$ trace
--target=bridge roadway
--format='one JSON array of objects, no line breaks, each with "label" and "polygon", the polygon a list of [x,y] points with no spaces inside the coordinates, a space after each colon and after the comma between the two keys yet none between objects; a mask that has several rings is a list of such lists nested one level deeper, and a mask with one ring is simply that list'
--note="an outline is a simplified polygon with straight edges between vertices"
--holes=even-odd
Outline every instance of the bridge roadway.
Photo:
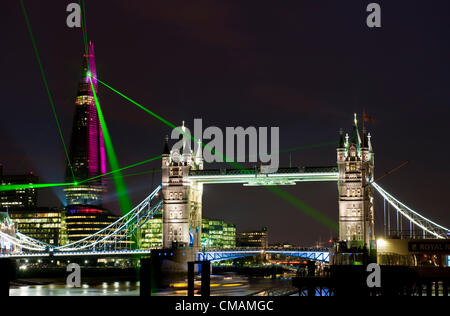
[{"label": "bridge roadway", "polygon": [[298,182],[319,181],[338,181],[338,168],[334,166],[328,167],[299,167],[279,168],[276,172],[270,173],[264,166],[259,169],[223,169],[201,170],[190,170],[188,178],[190,181],[204,184],[233,183],[242,183],[249,186],[268,185],[294,185]]},{"label": "bridge roadway", "polygon": [[[329,249],[303,248],[288,248],[290,249],[268,248],[264,249],[258,248],[234,248],[232,249],[206,249],[199,251],[197,257],[199,261],[208,260],[215,262],[264,254],[276,254],[297,257],[305,259],[314,260],[329,263]],[[82,251],[30,252],[24,252],[8,254],[4,253],[0,254],[0,258],[24,259],[29,258],[62,257],[76,257],[95,256],[99,257],[108,256],[145,255],[149,255],[153,249],[140,249],[136,250]],[[172,249],[167,249],[167,254],[171,253]]]},{"label": "bridge roadway", "polygon": [[207,260],[214,262],[245,257],[249,256],[269,254],[291,256],[301,258],[329,263],[329,249],[305,248],[291,248],[287,249],[273,248],[267,248],[263,249],[259,248],[234,248],[232,249],[206,249],[199,252],[198,257],[200,261]]}]

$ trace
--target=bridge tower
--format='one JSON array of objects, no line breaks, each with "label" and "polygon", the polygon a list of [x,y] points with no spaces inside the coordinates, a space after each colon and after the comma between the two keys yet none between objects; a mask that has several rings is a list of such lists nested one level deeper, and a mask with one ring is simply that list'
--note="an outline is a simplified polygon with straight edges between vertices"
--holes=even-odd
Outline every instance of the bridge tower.
[{"label": "bridge tower", "polygon": [[[201,244],[202,202],[203,185],[199,183],[188,181],[189,171],[203,169],[202,146],[198,143],[195,155],[185,143],[180,150],[176,149],[170,150],[169,148],[168,137],[166,137],[164,149],[162,157],[162,182],[163,204],[163,248],[192,248],[195,250],[200,250]],[[184,122],[182,128],[184,130]]]},{"label": "bridge tower", "polygon": [[340,132],[340,139],[337,151],[337,162],[339,174],[338,184],[339,204],[339,240],[347,242],[348,246],[352,246],[361,247],[366,246],[369,250],[375,249],[373,191],[372,186],[368,185],[373,180],[374,174],[374,156],[370,134],[367,134],[363,127],[361,139],[358,127],[356,114],[355,113],[353,129],[350,138],[347,133],[344,140],[342,129]]}]

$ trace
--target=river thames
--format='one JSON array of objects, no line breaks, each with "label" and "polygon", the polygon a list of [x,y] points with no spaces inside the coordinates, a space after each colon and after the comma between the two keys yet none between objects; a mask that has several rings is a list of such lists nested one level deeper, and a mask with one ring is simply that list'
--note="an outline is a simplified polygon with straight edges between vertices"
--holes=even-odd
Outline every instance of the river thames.
[{"label": "river thames", "polygon": [[[82,283],[80,288],[68,287],[62,279],[53,280],[49,279],[27,279],[25,280],[19,280],[11,286],[10,293],[11,296],[138,296],[140,283],[137,281],[122,281],[90,279]],[[289,275],[280,275],[276,278],[266,277],[247,277],[232,273],[221,275],[212,275],[211,280],[211,296],[256,296],[279,295],[295,295],[295,288],[292,287],[292,281]],[[172,283],[169,288],[157,290],[153,295],[160,296],[187,296],[187,283],[183,281]],[[196,293],[200,285],[200,281],[195,281]]]}]

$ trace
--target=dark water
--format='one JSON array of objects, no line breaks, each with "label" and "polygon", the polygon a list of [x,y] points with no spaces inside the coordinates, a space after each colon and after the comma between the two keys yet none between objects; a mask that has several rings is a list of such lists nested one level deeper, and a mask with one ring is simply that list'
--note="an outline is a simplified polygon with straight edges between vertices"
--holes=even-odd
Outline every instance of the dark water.
[{"label": "dark water", "polygon": [[[41,280],[26,280],[33,282],[42,284],[31,284],[24,285],[16,284],[10,288],[10,295],[15,296],[139,296],[139,281],[107,281],[103,282],[92,280],[82,284],[80,288],[71,288],[61,281]],[[216,296],[236,296],[259,295],[268,295],[268,293],[283,293],[292,289],[290,278],[280,278],[276,279],[268,278],[249,278],[232,274],[227,275],[212,276],[211,281],[211,295]],[[156,295],[161,296],[183,296],[187,295],[187,286],[186,281],[182,281],[171,284],[170,288],[157,291]],[[200,283],[196,280],[196,288]]]}]

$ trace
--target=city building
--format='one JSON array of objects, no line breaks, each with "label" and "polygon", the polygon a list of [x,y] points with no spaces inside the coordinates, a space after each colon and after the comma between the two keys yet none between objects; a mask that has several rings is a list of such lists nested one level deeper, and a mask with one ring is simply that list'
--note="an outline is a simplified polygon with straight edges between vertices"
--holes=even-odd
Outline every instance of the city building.
[{"label": "city building", "polygon": [[446,239],[389,239],[379,238],[377,241],[377,262],[381,265],[397,265],[410,266],[433,267],[450,267],[450,240]]},{"label": "city building", "polygon": [[[90,236],[105,228],[119,219],[119,217],[111,214],[110,212],[105,209],[96,206],[88,205],[70,205],[65,208],[65,213],[64,217],[65,221],[65,228],[67,236],[67,244]],[[114,246],[114,248],[128,248],[135,243],[124,234],[117,234],[117,239],[113,241],[108,241],[108,244],[101,245],[101,247],[105,247]],[[107,230],[97,236],[99,237],[106,236],[111,231]],[[111,245],[111,243],[115,243],[115,245]]]},{"label": "city building", "polygon": [[142,249],[161,248],[163,240],[162,229],[163,226],[162,221],[162,213],[161,211],[156,214],[144,224],[142,226],[139,231],[140,231],[139,242],[141,250]]},{"label": "city building", "polygon": [[[70,161],[67,166],[66,173],[66,183],[74,183],[75,185],[65,188],[66,202],[67,205],[85,204],[101,206],[102,202],[102,198],[106,188],[104,183],[99,175],[106,173],[106,161],[104,141],[97,111],[96,105],[90,80],[92,81],[96,94],[98,94],[97,78],[94,50],[94,45],[90,43],[87,55],[84,54],[82,63],[81,76],[75,103],[75,112],[73,122],[70,146]],[[86,182],[81,182],[88,179],[93,180]]]},{"label": "city building", "polygon": [[237,247],[248,247],[267,248],[268,246],[268,234],[267,227],[263,227],[262,230],[258,231],[246,232],[238,233],[236,239],[236,243]]},{"label": "city building", "polygon": [[16,225],[17,229],[19,232],[37,240],[56,246],[60,244],[62,237],[62,232],[61,228],[62,220],[62,210],[57,208],[37,207],[36,208],[20,210],[13,210],[8,212],[11,219]]},{"label": "city building", "polygon": [[[227,223],[221,220],[202,218],[202,235],[201,242],[202,248],[234,248],[236,245],[236,229],[234,224]],[[141,227],[139,239],[140,248],[144,249],[157,248],[161,248],[163,245],[163,221],[162,212],[158,212],[154,217],[150,219]]]},{"label": "city building", "polygon": [[[0,191],[0,211],[5,212],[10,210],[23,209],[28,209],[33,208],[37,206],[37,190],[33,188],[27,189],[21,189],[2,191]],[[39,180],[40,179],[31,172],[27,174],[11,175],[3,175],[3,165],[0,164],[0,185],[38,184]]]},{"label": "city building", "polygon": [[234,224],[228,223],[221,220],[202,218],[202,238],[201,244],[203,248],[236,248],[236,228]]},{"label": "city building", "polygon": [[374,154],[372,146],[370,132],[368,135],[363,127],[361,138],[355,113],[352,133],[350,137],[346,133],[345,140],[341,129],[340,134],[339,145],[337,149],[337,161],[339,176],[338,184],[339,206],[339,240],[347,242],[348,247],[359,248],[367,247],[370,251],[375,249],[374,221],[373,190],[372,186],[366,184],[370,183],[373,179],[374,171]]}]

